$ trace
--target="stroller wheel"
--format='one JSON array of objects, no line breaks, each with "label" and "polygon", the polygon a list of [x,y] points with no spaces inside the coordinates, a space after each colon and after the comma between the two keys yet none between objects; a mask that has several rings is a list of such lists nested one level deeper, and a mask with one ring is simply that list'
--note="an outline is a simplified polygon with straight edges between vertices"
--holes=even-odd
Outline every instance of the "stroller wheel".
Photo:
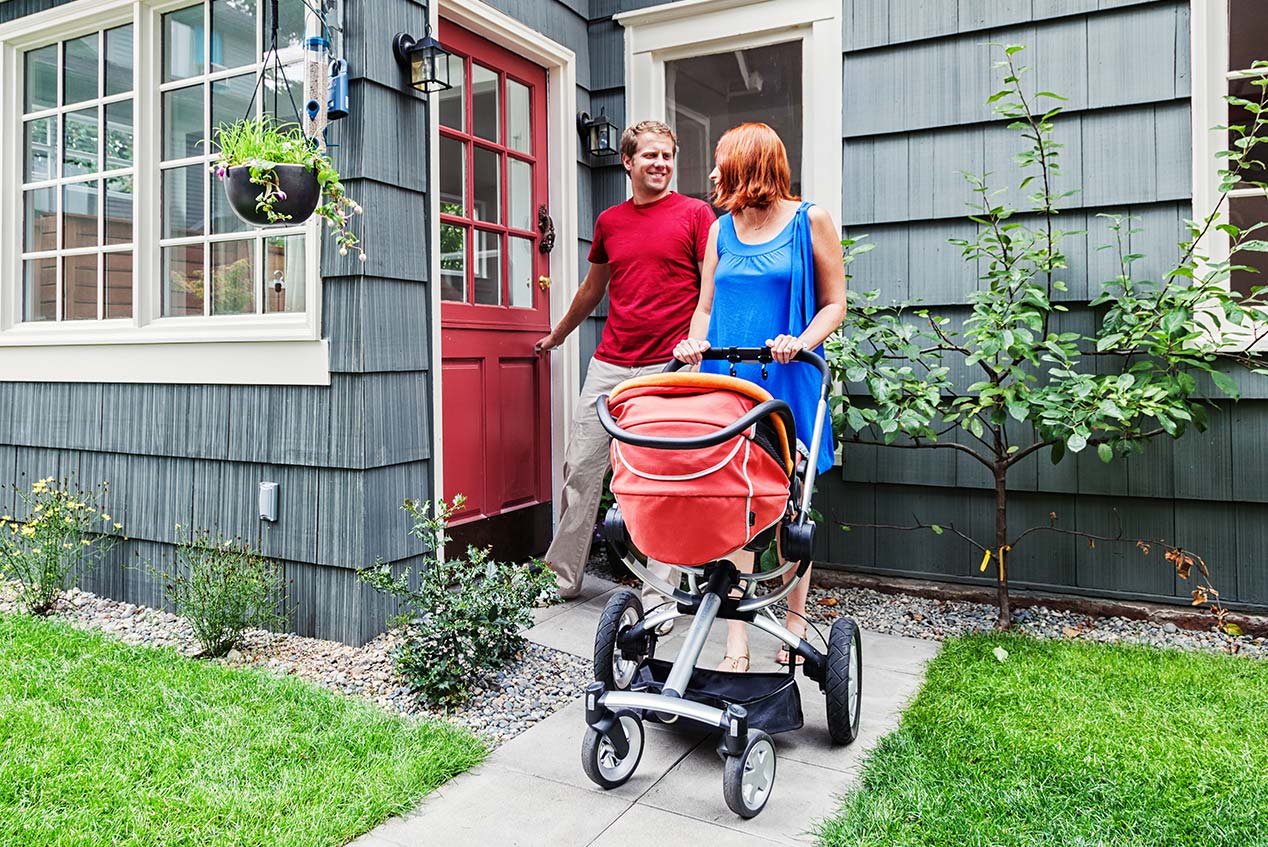
[{"label": "stroller wheel", "polygon": [[729,809],[743,818],[752,818],[762,811],[772,790],[776,772],[776,754],[772,740],[768,734],[760,730],[750,728],[748,742],[743,754],[727,757],[724,769],[724,797]]},{"label": "stroller wheel", "polygon": [[582,746],[582,762],[585,773],[593,782],[606,790],[618,787],[630,778],[639,764],[644,745],[644,732],[641,720],[629,712],[618,715],[619,727],[624,730],[630,747],[624,757],[619,756],[609,735],[591,727],[587,727]]},{"label": "stroller wheel", "polygon": [[594,677],[610,690],[627,690],[633,681],[644,656],[629,658],[623,656],[618,644],[618,637],[621,632],[637,623],[644,615],[641,601],[637,593],[629,590],[622,590],[613,595],[604,609],[596,632],[594,654]]},{"label": "stroller wheel", "polygon": [[840,618],[834,622],[829,634],[825,677],[823,686],[827,703],[827,722],[831,740],[837,744],[849,744],[858,737],[862,684],[862,657],[860,632],[855,622],[848,618]]}]

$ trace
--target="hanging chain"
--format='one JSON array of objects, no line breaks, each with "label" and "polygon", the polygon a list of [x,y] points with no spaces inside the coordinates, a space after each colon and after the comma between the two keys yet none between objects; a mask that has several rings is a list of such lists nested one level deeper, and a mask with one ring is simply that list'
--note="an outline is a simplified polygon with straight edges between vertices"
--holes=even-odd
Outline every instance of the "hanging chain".
[{"label": "hanging chain", "polygon": [[270,45],[265,54],[251,99],[244,114],[244,120],[251,119],[257,97],[265,81],[271,59],[274,67],[273,106],[272,113],[276,117],[278,113],[278,101],[277,80],[279,76],[285,88],[296,118],[296,123],[302,127],[303,118],[296,103],[283,67],[277,47],[279,20],[279,0],[269,0],[269,9],[271,14]]}]

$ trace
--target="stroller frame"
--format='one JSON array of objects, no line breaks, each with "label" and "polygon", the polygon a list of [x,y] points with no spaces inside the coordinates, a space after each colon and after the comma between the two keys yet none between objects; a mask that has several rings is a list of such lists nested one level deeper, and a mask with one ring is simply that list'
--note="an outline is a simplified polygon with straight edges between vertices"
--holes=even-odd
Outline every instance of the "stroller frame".
[{"label": "stroller frame", "polygon": [[[654,574],[631,552],[628,533],[617,505],[608,512],[603,534],[616,555],[641,581],[673,602],[645,617],[633,592],[618,592],[610,602],[596,638],[595,681],[585,691],[586,722],[590,728],[583,744],[583,765],[591,779],[607,789],[624,783],[632,774],[642,753],[644,718],[667,724],[684,719],[722,733],[717,750],[724,759],[724,795],[729,807],[744,818],[755,816],[765,805],[775,776],[774,745],[766,731],[749,725],[749,712],[742,704],[726,703],[724,709],[688,698],[689,686],[712,625],[719,619],[743,621],[781,641],[789,649],[789,677],[795,676],[801,656],[803,673],[829,695],[829,726],[834,741],[847,744],[856,738],[861,690],[861,657],[857,626],[848,618],[837,619],[827,655],[779,623],[771,608],[790,594],[810,568],[815,525],[808,515],[828,402],[830,379],[826,362],[810,351],[801,351],[795,359],[820,371],[821,389],[808,456],[790,477],[790,512],[754,539],[768,542],[772,531],[779,533],[781,552],[786,560],[775,571],[743,573],[727,558],[695,566],[670,565],[674,571],[686,577],[688,589],[676,588]],[[611,436],[622,442],[661,449],[688,449],[719,445],[741,434],[770,414],[785,418],[790,450],[794,443],[791,411],[784,401],[771,400],[758,404],[733,423],[703,437],[656,438],[625,431],[613,421],[605,394],[596,403],[599,419]],[[657,627],[686,614],[694,620],[659,692],[626,690],[655,648]],[[769,348],[725,348],[705,352],[704,358],[732,362],[759,362],[764,367],[773,360]],[[834,727],[831,686],[845,686],[844,716]],[[785,585],[759,597],[755,592],[760,584],[795,571]],[[684,366],[675,360],[665,370],[670,373]],[[842,663],[842,649],[847,668],[832,668]],[[730,596],[738,588],[742,596]]]}]

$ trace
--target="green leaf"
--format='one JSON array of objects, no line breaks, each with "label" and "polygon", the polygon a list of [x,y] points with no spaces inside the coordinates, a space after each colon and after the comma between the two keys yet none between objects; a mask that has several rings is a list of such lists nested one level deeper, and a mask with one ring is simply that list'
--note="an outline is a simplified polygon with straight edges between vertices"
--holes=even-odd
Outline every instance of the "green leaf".
[{"label": "green leaf", "polygon": [[944,531],[940,525],[934,524],[929,527],[934,533],[938,535],[942,535]]},{"label": "green leaf", "polygon": [[1235,400],[1239,399],[1240,393],[1235,380],[1227,374],[1217,370],[1211,370],[1210,376],[1218,388],[1227,396]]},{"label": "green leaf", "polygon": [[1071,452],[1076,453],[1081,452],[1087,445],[1087,441],[1086,437],[1077,432],[1070,435],[1066,440],[1066,446]]},{"label": "green leaf", "polygon": [[1113,458],[1113,450],[1110,444],[1106,443],[1102,443],[1097,446],[1098,456],[1102,462],[1107,464],[1111,462]]}]

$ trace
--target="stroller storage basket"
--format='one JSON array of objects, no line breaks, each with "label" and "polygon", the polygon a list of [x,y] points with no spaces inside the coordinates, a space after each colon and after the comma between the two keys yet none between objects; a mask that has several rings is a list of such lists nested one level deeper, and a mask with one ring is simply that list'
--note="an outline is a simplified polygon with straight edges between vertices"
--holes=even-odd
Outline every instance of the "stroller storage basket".
[{"label": "stroller storage basket", "polygon": [[[744,706],[748,713],[748,726],[772,734],[798,730],[804,725],[799,692],[794,676],[785,671],[733,673],[697,667],[693,672],[684,698],[724,710],[728,704]],[[644,661],[632,690],[645,690],[651,693],[661,693],[672,666],[670,662],[652,658]]]}]

